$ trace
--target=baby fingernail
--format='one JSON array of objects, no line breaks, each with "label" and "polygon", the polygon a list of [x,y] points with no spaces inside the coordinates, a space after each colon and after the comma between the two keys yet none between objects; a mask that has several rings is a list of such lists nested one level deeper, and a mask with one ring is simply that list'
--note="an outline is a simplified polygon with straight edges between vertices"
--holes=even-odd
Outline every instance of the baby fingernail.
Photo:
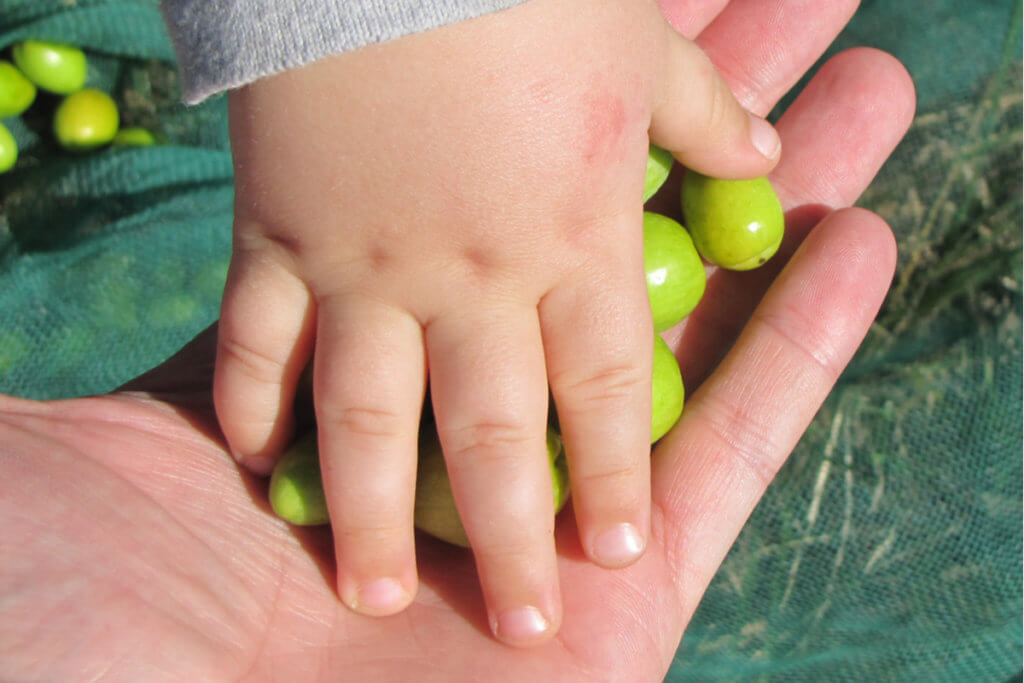
[{"label": "baby fingernail", "polygon": [[591,547],[592,557],[604,566],[613,567],[626,566],[635,560],[644,550],[644,541],[636,529],[632,524],[622,523],[596,536],[593,540]]},{"label": "baby fingernail", "polygon": [[777,132],[768,121],[750,114],[749,121],[749,132],[751,141],[754,147],[765,157],[769,159],[774,159],[779,153],[781,146],[780,139]]},{"label": "baby fingernail", "polygon": [[505,610],[496,616],[492,625],[492,629],[497,637],[505,641],[518,642],[527,642],[535,639],[546,632],[551,626],[536,607],[529,606]]},{"label": "baby fingernail", "polygon": [[402,609],[408,601],[408,594],[397,580],[390,578],[381,578],[366,583],[359,587],[357,592],[346,601],[354,610],[366,614],[376,616],[384,616],[396,613]]}]

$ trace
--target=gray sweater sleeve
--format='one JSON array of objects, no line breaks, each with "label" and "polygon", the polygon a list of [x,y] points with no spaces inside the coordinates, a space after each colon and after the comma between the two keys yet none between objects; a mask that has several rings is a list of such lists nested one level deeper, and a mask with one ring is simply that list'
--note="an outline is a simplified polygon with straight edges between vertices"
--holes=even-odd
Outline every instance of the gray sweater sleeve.
[{"label": "gray sweater sleeve", "polygon": [[311,0],[161,0],[161,8],[179,60],[184,101],[196,103],[215,93],[246,84],[264,76],[305,65],[323,57],[490,13],[519,4],[524,0]]}]

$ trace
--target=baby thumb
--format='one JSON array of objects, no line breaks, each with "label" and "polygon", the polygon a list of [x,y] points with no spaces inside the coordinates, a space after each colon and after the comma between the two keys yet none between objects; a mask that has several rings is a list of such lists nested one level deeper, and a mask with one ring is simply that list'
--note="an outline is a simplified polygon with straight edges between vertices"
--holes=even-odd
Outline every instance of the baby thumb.
[{"label": "baby thumb", "polygon": [[727,179],[753,178],[765,175],[777,164],[781,151],[781,143],[774,127],[765,120],[750,113],[739,104],[727,84],[697,45],[670,30],[667,52],[649,133],[652,142],[671,151],[684,166],[709,176]]}]

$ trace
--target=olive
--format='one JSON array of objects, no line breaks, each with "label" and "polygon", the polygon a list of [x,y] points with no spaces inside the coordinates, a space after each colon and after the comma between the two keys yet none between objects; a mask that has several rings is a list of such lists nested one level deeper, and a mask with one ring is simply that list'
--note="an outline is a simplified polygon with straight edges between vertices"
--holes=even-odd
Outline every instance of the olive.
[{"label": "olive", "polygon": [[0,60],[0,119],[21,114],[32,104],[36,95],[36,87],[20,70],[11,63],[5,60]]},{"label": "olive", "polygon": [[80,90],[85,84],[87,73],[87,63],[85,55],[80,49],[72,46],[56,43],[31,40],[26,40],[13,45],[12,54],[14,62],[24,75],[38,87],[56,94],[66,95]]},{"label": "olive", "polygon": [[73,151],[81,151],[93,149],[111,142],[118,130],[119,116],[116,104],[107,94],[95,89],[83,89],[68,96],[59,104],[54,116],[54,132],[60,144],[67,149]]},{"label": "olive", "polygon": [[666,150],[652,144],[649,147],[649,152],[646,169],[643,201],[645,202],[657,192],[667,179],[674,162],[673,154]]},{"label": "olive", "polygon": [[6,126],[0,123],[0,174],[9,170],[16,164],[18,156],[18,149],[16,141]]},{"label": "olive", "polygon": [[114,146],[149,146],[156,144],[156,138],[149,130],[139,127],[130,127],[120,129],[110,143]]},{"label": "olive", "polygon": [[[271,507],[278,516],[294,525],[309,526],[328,524],[329,520],[319,463],[316,429],[306,433],[286,450],[272,472],[268,494]],[[422,436],[419,444],[414,519],[415,527],[441,540],[464,547],[469,547],[469,541],[456,508],[441,447],[435,432],[428,432]],[[553,428],[547,428],[547,446],[556,514],[566,504],[569,494],[569,484],[567,466],[561,439]]]},{"label": "olive", "polygon": [[682,183],[682,206],[685,223],[701,256],[708,261],[724,268],[734,270],[747,270],[759,267],[769,260],[779,248],[784,234],[784,217],[780,202],[769,181],[764,177],[748,180],[725,180],[712,178],[688,170]]},{"label": "olive", "polygon": [[659,335],[655,334],[652,377],[652,407],[651,442],[653,443],[662,437],[675,425],[683,411],[685,391],[679,365],[671,349]]},{"label": "olive", "polygon": [[697,305],[703,296],[706,285],[705,267],[687,230],[671,218],[651,212],[645,212],[643,221],[644,261],[648,295],[656,332],[667,330],[685,318]]}]

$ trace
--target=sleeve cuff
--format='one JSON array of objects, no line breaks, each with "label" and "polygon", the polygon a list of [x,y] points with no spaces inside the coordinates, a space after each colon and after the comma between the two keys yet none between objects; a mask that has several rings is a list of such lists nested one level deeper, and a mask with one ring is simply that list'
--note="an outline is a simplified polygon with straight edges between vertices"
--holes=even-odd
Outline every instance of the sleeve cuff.
[{"label": "sleeve cuff", "polygon": [[526,0],[434,0],[428,3],[409,0],[161,0],[161,8],[178,57],[184,102],[195,104],[218,92],[244,85],[265,76],[305,65],[324,57],[501,10],[519,4]]}]

